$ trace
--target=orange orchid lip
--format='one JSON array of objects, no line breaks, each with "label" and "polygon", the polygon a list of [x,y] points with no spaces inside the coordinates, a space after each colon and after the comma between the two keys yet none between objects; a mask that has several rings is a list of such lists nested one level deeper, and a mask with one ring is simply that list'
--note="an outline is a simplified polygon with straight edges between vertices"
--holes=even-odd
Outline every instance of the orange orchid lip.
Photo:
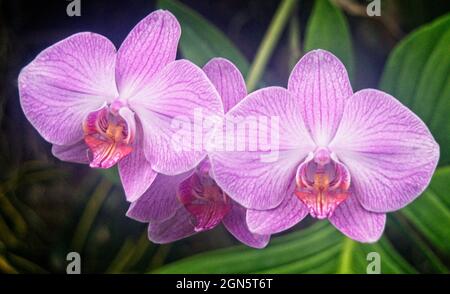
[{"label": "orange orchid lip", "polygon": [[209,163],[204,163],[187,179],[180,183],[177,193],[178,200],[182,203],[184,207],[191,215],[195,231],[202,231],[211,229],[218,225],[231,210],[231,200],[222,190],[209,175]]},{"label": "orange orchid lip", "polygon": [[112,113],[107,105],[98,110],[90,113],[87,117],[83,124],[84,140],[90,151],[90,166],[96,168],[108,168],[113,166],[120,160],[132,152],[131,141],[132,135],[125,120],[117,113],[119,112]]},{"label": "orange orchid lip", "polygon": [[323,219],[331,217],[334,211],[341,203],[349,197],[350,178],[349,174],[344,165],[334,160],[323,150],[319,150],[314,156],[314,158],[308,160],[301,164],[297,173],[295,194],[308,208],[311,215],[319,219]]}]

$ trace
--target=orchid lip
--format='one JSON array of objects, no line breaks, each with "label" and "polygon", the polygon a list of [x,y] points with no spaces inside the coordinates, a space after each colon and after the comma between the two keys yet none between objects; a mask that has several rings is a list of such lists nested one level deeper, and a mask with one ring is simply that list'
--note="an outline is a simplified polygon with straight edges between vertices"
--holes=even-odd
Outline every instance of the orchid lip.
[{"label": "orchid lip", "polygon": [[209,174],[210,165],[208,161],[204,164],[201,164],[192,175],[181,183],[178,188],[178,198],[185,208],[192,215],[192,222],[194,226],[194,230],[197,232],[208,230],[213,228],[218,225],[231,210],[231,200],[220,188]]},{"label": "orchid lip", "polygon": [[134,137],[134,131],[123,117],[118,113],[123,106],[118,105],[122,102],[116,100],[109,106],[106,104],[99,109],[88,114],[83,123],[84,140],[89,149],[88,153],[90,161],[90,166],[96,168],[109,168],[116,164],[121,159],[131,153],[132,149],[131,144]]},{"label": "orchid lip", "polygon": [[303,163],[297,168],[295,195],[308,207],[310,215],[319,219],[323,219],[331,217],[336,208],[344,201],[348,198],[349,194],[350,179],[350,175],[346,167],[338,161],[334,154],[330,154],[328,150],[324,148],[319,148],[314,154],[310,153]]}]

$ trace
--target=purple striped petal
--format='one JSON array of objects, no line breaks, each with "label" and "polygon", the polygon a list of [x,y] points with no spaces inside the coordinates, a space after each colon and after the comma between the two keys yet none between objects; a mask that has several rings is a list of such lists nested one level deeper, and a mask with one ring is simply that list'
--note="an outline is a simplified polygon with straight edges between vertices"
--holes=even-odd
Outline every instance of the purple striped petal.
[{"label": "purple striped petal", "polygon": [[294,68],[289,79],[288,86],[288,90],[295,94],[302,104],[300,115],[304,118],[306,126],[310,132],[314,140],[318,146],[326,146],[333,137],[337,129],[344,110],[345,102],[353,93],[345,66],[341,63],[339,59],[329,52],[322,50],[314,50],[304,55]]},{"label": "purple striped petal", "polygon": [[89,163],[88,152],[88,148],[84,141],[80,141],[72,145],[52,145],[52,154],[59,159],[63,161],[86,164]]},{"label": "purple striped petal", "polygon": [[[291,95],[287,90],[279,87],[269,87],[252,93],[229,112],[225,116],[232,121],[234,116],[246,119],[255,118],[260,122],[252,129],[263,134],[258,138],[252,137],[250,132],[242,132],[236,134],[238,142],[250,143],[258,141],[259,145],[252,151],[247,143],[244,151],[236,151],[237,147],[235,143],[232,151],[213,150],[210,155],[215,179],[220,187],[232,198],[246,208],[257,209],[269,209],[277,207],[283,200],[290,195],[290,189],[295,180],[296,169],[308,152],[315,148],[305,128],[300,114],[300,106],[297,99]],[[267,138],[271,144],[267,146],[260,145],[262,138]]]},{"label": "purple striped petal", "polygon": [[270,239],[270,235],[261,235],[252,233],[249,229],[246,222],[246,209],[233,201],[231,211],[227,214],[223,220],[223,224],[232,235],[241,242],[249,246],[256,248],[264,248],[268,243]]},{"label": "purple striped petal", "polygon": [[152,169],[151,164],[146,160],[143,149],[143,133],[141,123],[136,123],[136,134],[134,142],[131,144],[133,151],[126,157],[119,161],[118,165],[120,178],[128,201],[132,202],[137,200],[142,194],[146,192],[158,174]]},{"label": "purple striped petal", "polygon": [[351,195],[349,198],[338,206],[329,220],[337,229],[350,238],[360,242],[369,243],[376,242],[381,236],[384,230],[386,219],[386,215],[383,213],[376,213],[365,210],[361,205],[356,196],[358,195]]},{"label": "purple striped petal", "polygon": [[245,82],[240,72],[235,65],[226,59],[222,58],[212,58],[203,68],[204,71],[217,90],[222,99],[225,113],[227,112],[245,97],[247,93]]},{"label": "purple striped petal", "polygon": [[297,197],[293,196],[294,187],[292,190],[291,194],[287,197],[284,200],[278,207],[268,210],[248,210],[246,220],[250,231],[260,234],[273,234],[281,232],[292,227],[298,223],[308,215],[308,209]]},{"label": "purple striped petal", "polygon": [[179,38],[181,33],[180,25],[176,19],[169,11],[157,10],[149,15],[138,23],[127,36],[118,51],[117,55],[116,78],[118,88],[122,98],[129,98],[143,87],[161,70],[168,64],[175,60]]},{"label": "purple striped petal", "polygon": [[82,121],[89,112],[99,108],[105,102],[117,97],[117,92],[114,77],[114,71],[116,52],[114,45],[106,38],[100,35],[92,33],[80,33],[71,36],[55,44],[41,52],[33,61],[22,70],[19,76],[19,85],[20,101],[25,115],[45,140],[57,145],[71,145],[83,139]]},{"label": "purple striped petal", "polygon": [[393,97],[378,90],[366,89],[356,93],[349,99],[338,131],[330,147],[347,167],[351,173],[352,185],[359,200],[363,207],[373,212],[388,212],[400,209],[415,199],[427,186],[436,167],[439,157],[439,148],[425,124],[413,113]]},{"label": "purple striped petal", "polygon": [[[154,78],[140,93],[134,96],[129,102],[141,121],[144,129],[144,149],[145,155],[155,171],[165,174],[172,175],[192,169],[205,157],[204,147],[213,130],[213,126],[201,128],[201,124],[210,116],[223,113],[222,104],[216,90],[203,71],[187,60],[179,60],[169,64],[160,72]],[[182,138],[188,138],[188,142]]]},{"label": "purple striped petal", "polygon": [[180,183],[191,175],[193,171],[191,171],[174,176],[169,176],[158,174],[148,190],[136,201],[131,204],[127,213],[127,216],[136,220],[143,222],[161,222],[173,216],[178,208],[184,208],[177,198],[177,191]]},{"label": "purple striped petal", "polygon": [[153,222],[149,224],[148,230],[148,234],[149,240],[155,243],[162,244],[173,242],[190,236],[196,233],[193,226],[191,222],[191,215],[183,208],[181,208],[176,211],[175,215],[168,219],[161,222]]}]

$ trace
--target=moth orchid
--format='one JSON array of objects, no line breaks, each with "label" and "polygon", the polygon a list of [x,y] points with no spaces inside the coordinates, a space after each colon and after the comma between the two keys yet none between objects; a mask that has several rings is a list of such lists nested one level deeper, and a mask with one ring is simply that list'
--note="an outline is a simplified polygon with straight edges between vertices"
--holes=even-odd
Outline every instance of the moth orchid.
[{"label": "moth orchid", "polygon": [[[366,89],[353,93],[345,67],[335,56],[325,50],[316,50],[308,53],[297,63],[290,76],[287,89],[279,87],[269,87],[255,92],[226,114],[228,118],[255,115],[279,118],[279,141],[276,160],[269,162],[261,160],[262,150],[248,150],[231,152],[221,151],[212,152],[210,156],[215,180],[227,195],[248,209],[246,218],[250,231],[259,234],[273,234],[292,227],[308,215],[320,219],[328,219],[336,228],[349,237],[360,242],[374,242],[380,238],[385,226],[386,213],[400,209],[415,199],[428,185],[439,159],[439,147],[425,124],[413,113],[392,96],[379,90]],[[242,140],[250,140],[247,134]]]},{"label": "moth orchid", "polygon": [[[261,248],[267,246],[270,236],[266,234],[255,234],[250,232],[245,220],[246,209],[233,200],[216,184],[211,168],[209,159],[205,158],[197,167],[185,173],[173,176],[158,175],[154,182],[141,198],[131,204],[127,214],[131,218],[144,222],[149,222],[148,235],[150,240],[156,243],[168,243],[204,231],[211,229],[222,223],[232,235],[242,242],[252,247]],[[204,71],[217,89],[222,99],[225,111],[226,112],[233,108],[236,104],[246,96],[246,87],[242,76],[239,71],[231,62],[221,58],[214,58],[204,66]]]},{"label": "moth orchid", "polygon": [[[194,168],[205,156],[205,151],[200,149],[175,149],[170,139],[176,130],[170,126],[173,119],[180,116],[192,120],[196,108],[201,109],[205,115],[213,113],[223,113],[223,106],[216,90],[203,71],[188,60],[175,60],[181,31],[179,23],[170,12],[159,10],[150,14],[135,26],[118,49],[104,36],[89,32],[77,33],[47,48],[22,70],[19,77],[19,88],[21,105],[27,118],[45,140],[53,144],[52,153],[61,160],[88,164],[94,168],[109,168],[117,164],[128,201],[134,201],[146,191],[158,173],[169,174],[178,174]],[[202,128],[205,138],[210,130]]]}]

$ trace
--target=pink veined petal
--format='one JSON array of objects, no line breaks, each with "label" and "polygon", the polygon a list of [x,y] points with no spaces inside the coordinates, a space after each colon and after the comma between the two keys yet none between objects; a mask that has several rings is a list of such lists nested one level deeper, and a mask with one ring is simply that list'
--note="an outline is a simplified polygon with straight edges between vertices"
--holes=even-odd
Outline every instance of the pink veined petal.
[{"label": "pink veined petal", "polygon": [[98,108],[106,101],[113,99],[117,94],[114,77],[114,71],[116,52],[114,45],[106,38],[97,34],[87,32],[73,35],[51,46],[43,51],[28,65],[22,70],[19,76],[19,87],[20,101],[25,115],[45,140],[57,145],[71,145],[81,140],[83,136],[82,125],[83,120],[89,112]]},{"label": "pink veined petal", "polygon": [[72,145],[52,145],[52,154],[59,159],[63,161],[86,164],[89,163],[88,152],[88,148],[84,141],[80,141]]},{"label": "pink veined petal", "polygon": [[246,218],[247,224],[250,230],[251,231],[258,234],[275,234],[291,228],[305,218],[308,214],[308,208],[298,199],[293,194],[294,187],[292,190],[292,194],[285,198],[281,204],[275,208],[268,210],[248,210]]},{"label": "pink veined petal", "polygon": [[193,226],[191,222],[191,215],[183,208],[179,208],[176,212],[172,217],[161,222],[150,222],[148,229],[148,234],[149,240],[155,243],[162,244],[173,242],[190,236],[196,233]]},{"label": "pink veined petal", "polygon": [[121,181],[126,195],[127,201],[133,202],[137,200],[140,196],[146,192],[158,174],[152,169],[151,164],[146,160],[143,149],[143,134],[142,127],[139,122],[136,125],[136,133],[134,141],[131,145],[133,150],[130,154],[119,161],[118,165]]},{"label": "pink veined petal", "polygon": [[231,109],[247,95],[246,85],[242,75],[235,65],[225,58],[212,58],[203,68],[204,71],[217,90],[222,100],[225,113]]},{"label": "pink veined petal", "polygon": [[350,171],[354,188],[359,201],[365,209],[376,212],[388,212],[400,209],[415,199],[428,185],[439,159],[439,147],[426,126],[418,117],[393,97],[379,90],[366,89],[356,93],[349,99],[338,131],[330,147],[347,167]]},{"label": "pink veined petal", "polygon": [[181,32],[180,26],[177,20],[170,12],[162,10],[157,10],[150,14],[136,25],[128,35],[119,49],[117,55],[116,77],[118,88],[122,98],[129,98],[147,84],[154,76],[157,73],[176,58],[177,47]]},{"label": "pink veined petal", "polygon": [[384,230],[386,219],[386,215],[383,213],[377,213],[368,211],[363,208],[356,197],[357,195],[352,194],[349,198],[338,206],[329,220],[336,228],[350,238],[360,242],[371,243],[378,241]]},{"label": "pink veined petal", "polygon": [[306,126],[310,132],[315,142],[319,146],[326,146],[332,139],[339,125],[344,110],[345,102],[353,93],[345,66],[341,63],[339,59],[329,52],[322,50],[314,50],[304,55],[294,68],[290,76],[288,84],[288,90],[295,94],[303,105],[300,115],[304,118]]},{"label": "pink veined petal", "polygon": [[[204,123],[209,117],[223,114],[223,107],[218,93],[203,71],[187,60],[179,60],[171,63],[155,76],[150,83],[129,101],[130,105],[137,114],[142,123],[144,130],[144,149],[145,155],[155,171],[165,174],[172,175],[192,169],[205,157],[205,146],[214,130],[214,126],[209,127]],[[204,124],[203,129],[200,124]]]},{"label": "pink veined petal", "polygon": [[[240,117],[245,120],[257,122],[245,125],[252,125],[253,133],[248,127],[246,132],[236,130],[231,136],[236,139],[231,142],[231,149],[214,150],[209,154],[211,161],[215,180],[222,189],[233,199],[246,208],[263,210],[277,207],[286,197],[291,196],[291,187],[295,180],[296,169],[300,163],[306,156],[310,150],[314,150],[314,145],[305,129],[300,113],[298,100],[285,89],[280,87],[269,87],[253,92],[226,115],[227,120],[238,122],[238,126],[242,126],[242,120],[235,120]],[[238,142],[245,143],[245,148],[238,149]],[[227,133],[225,142],[230,140]],[[262,144],[263,140],[269,144]]]},{"label": "pink veined petal", "polygon": [[223,220],[223,223],[227,230],[237,239],[241,242],[249,246],[256,248],[262,248],[266,247],[270,239],[270,235],[261,235],[252,233],[249,229],[246,222],[246,209],[233,201],[231,211],[227,214]]},{"label": "pink veined petal", "polygon": [[161,222],[173,216],[178,208],[184,208],[177,198],[177,191],[180,183],[191,175],[193,171],[189,171],[175,176],[169,176],[158,174],[153,182],[145,193],[136,201],[131,204],[126,215],[129,217],[142,222]]}]

